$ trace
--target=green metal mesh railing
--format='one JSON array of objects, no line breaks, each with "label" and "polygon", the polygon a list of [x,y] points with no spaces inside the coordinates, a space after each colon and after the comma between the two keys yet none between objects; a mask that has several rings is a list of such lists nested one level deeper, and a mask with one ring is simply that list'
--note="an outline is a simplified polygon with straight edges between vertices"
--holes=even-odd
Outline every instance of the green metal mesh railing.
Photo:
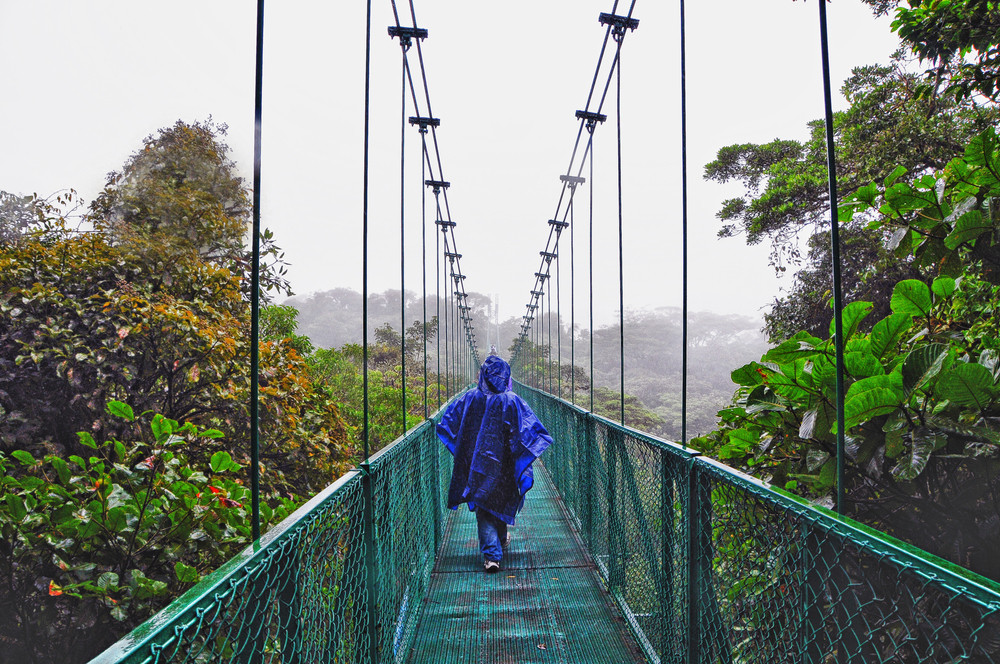
[{"label": "green metal mesh railing", "polygon": [[828,511],[817,508],[708,458],[592,415],[550,395],[519,384],[518,389],[556,438],[544,462],[611,592],[651,661],[697,663],[930,663],[976,662],[1000,664],[1000,586]]},{"label": "green metal mesh railing", "polygon": [[[262,537],[259,542],[203,580],[175,602],[93,660],[91,664],[115,662],[153,664],[231,661],[275,664],[322,663],[376,663],[397,661],[408,649],[441,535],[444,509],[441,463],[442,446],[436,436],[433,420],[425,421],[371,459],[367,475],[363,468],[351,471]],[[374,589],[374,601],[369,601],[369,587]]]},{"label": "green metal mesh railing", "polygon": [[[555,437],[543,461],[613,598],[650,662],[697,664],[738,663],[1000,663],[1000,586],[995,584],[684,449],[592,415],[554,397],[521,385],[517,388]],[[378,664],[407,661],[443,531],[444,492],[451,465],[430,419],[372,458],[366,469],[353,470],[269,532],[262,539],[96,659],[95,663],[237,662]]]}]

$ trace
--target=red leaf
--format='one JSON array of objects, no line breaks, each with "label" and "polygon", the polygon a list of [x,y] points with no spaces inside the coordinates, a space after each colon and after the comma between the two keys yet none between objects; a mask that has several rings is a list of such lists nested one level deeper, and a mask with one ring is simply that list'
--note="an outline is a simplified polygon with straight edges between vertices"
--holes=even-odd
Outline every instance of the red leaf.
[{"label": "red leaf", "polygon": [[62,588],[53,581],[55,580],[50,580],[49,588],[48,592],[50,596],[59,596],[63,594]]}]

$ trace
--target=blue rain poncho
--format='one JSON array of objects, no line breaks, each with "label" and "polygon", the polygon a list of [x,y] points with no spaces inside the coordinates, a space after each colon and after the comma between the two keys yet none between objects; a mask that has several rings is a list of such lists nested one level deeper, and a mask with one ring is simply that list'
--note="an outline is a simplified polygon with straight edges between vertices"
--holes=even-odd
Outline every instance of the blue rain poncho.
[{"label": "blue rain poncho", "polygon": [[469,503],[470,510],[485,509],[508,524],[514,524],[516,515],[523,505],[525,493],[533,486],[532,464],[552,442],[551,437],[526,403],[511,390],[510,366],[498,356],[489,356],[481,367],[477,388],[469,391],[448,407],[437,426],[437,435],[455,458],[448,496],[448,508],[455,509],[462,503]]}]

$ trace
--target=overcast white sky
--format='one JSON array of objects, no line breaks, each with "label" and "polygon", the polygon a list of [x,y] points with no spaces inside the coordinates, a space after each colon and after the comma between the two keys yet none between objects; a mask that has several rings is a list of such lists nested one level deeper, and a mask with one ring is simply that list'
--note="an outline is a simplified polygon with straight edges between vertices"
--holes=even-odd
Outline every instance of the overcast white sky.
[{"label": "overcast white sky", "polygon": [[[249,182],[252,168],[255,3],[251,0],[87,0],[0,0],[0,190],[44,195],[73,186],[88,200],[100,190],[106,173],[119,167],[145,136],[178,120],[213,119],[230,125],[228,144]],[[603,35],[597,14],[611,9],[610,0],[542,0],[531,3],[489,3],[466,0],[415,0],[418,23],[431,32],[424,48],[434,114],[443,121],[438,135],[468,290],[499,294],[502,318],[522,314],[531,286],[577,128],[574,111],[583,107]],[[274,230],[292,265],[290,276],[299,295],[345,285],[360,290],[362,148],[365,3],[361,1],[270,0],[266,6],[263,137],[262,223]],[[702,181],[702,168],[722,145],[805,137],[805,122],[823,115],[816,0],[718,0],[687,3],[691,308],[757,315],[779,289],[764,247],[747,248],[741,239],[716,240],[719,202],[736,191]],[[626,38],[622,58],[626,309],[680,304],[680,169],[678,9],[675,2],[638,1],[634,14],[641,26]],[[385,34],[392,17],[389,0],[375,0],[373,8],[371,290],[399,288],[399,46]],[[596,298],[598,322],[612,320],[617,309],[617,228],[613,108],[610,119],[596,134]],[[837,87],[855,66],[886,60],[897,43],[886,20],[876,21],[860,0],[836,0],[829,5],[833,76]],[[408,132],[407,288],[420,291],[420,223],[418,134]],[[585,306],[584,280],[578,275],[578,306]],[[578,245],[578,266],[587,258],[582,243]],[[578,214],[578,242],[587,228]]]}]

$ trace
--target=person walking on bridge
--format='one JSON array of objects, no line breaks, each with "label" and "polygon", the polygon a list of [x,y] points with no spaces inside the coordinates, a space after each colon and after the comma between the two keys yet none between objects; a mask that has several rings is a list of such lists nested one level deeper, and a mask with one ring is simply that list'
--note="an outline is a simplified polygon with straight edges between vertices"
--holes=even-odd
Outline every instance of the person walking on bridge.
[{"label": "person walking on bridge", "polygon": [[510,540],[508,529],[523,506],[526,493],[533,485],[532,464],[552,442],[552,438],[524,400],[512,391],[511,368],[500,356],[491,354],[484,362],[479,372],[478,387],[469,391],[448,407],[437,426],[437,435],[455,458],[448,496],[448,508],[455,509],[464,502],[476,515],[479,541],[486,573],[499,571],[503,552]]}]

